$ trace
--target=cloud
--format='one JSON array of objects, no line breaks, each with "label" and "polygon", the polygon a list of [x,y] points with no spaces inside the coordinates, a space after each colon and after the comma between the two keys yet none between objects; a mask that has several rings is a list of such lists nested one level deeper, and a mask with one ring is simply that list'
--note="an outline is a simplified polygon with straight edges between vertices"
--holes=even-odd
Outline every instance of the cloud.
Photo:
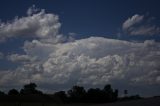
[{"label": "cloud", "polygon": [[8,38],[21,36],[32,37],[36,37],[45,40],[47,39],[47,42],[50,39],[52,39],[51,43],[52,42],[57,42],[57,39],[60,39],[61,35],[58,35],[59,29],[61,25],[58,20],[59,20],[59,17],[56,15],[48,13],[46,13],[44,9],[43,9],[39,11],[34,6],[28,9],[28,13],[29,15],[25,17],[21,17],[21,18],[16,17],[13,21],[4,23],[5,22],[1,22],[0,25],[0,41],[3,41],[7,39]]},{"label": "cloud", "polygon": [[[153,77],[148,77],[148,80],[154,80],[150,82],[148,82],[145,78],[138,81],[134,81],[137,83],[142,82],[147,84],[148,83],[153,84],[158,83],[155,78],[159,77],[159,69],[155,69],[159,67],[159,54],[159,50],[153,48],[156,44],[157,43],[152,44],[148,42],[140,43],[134,43],[123,41],[108,39],[96,37],[86,39],[78,40],[76,42],[65,44],[59,46],[57,51],[52,53],[49,58],[43,65],[43,70],[47,72],[53,73],[53,74],[52,78],[56,78],[54,80],[58,80],[57,82],[61,80],[61,78],[62,78],[61,82],[74,79],[75,83],[84,84],[92,84],[90,85],[99,84],[103,84],[111,82],[115,83],[114,82],[114,80],[128,80],[127,84],[132,83],[134,83],[132,81],[136,78],[143,77],[151,73],[150,70],[154,70],[155,71],[157,75]],[[66,78],[66,80],[63,80],[63,78]],[[141,48],[146,48],[144,49]],[[152,52],[149,51],[151,50]]]},{"label": "cloud", "polygon": [[0,54],[0,59],[3,59],[4,55],[1,51]]},{"label": "cloud", "polygon": [[[31,82],[35,82],[40,85],[50,85],[50,87],[54,87],[52,85],[58,86],[62,89],[64,89],[68,86],[71,86],[77,84],[87,86],[100,86],[109,83],[116,85],[120,83],[126,85],[132,86],[147,85],[156,85],[160,84],[159,76],[160,76],[159,68],[160,62],[160,48],[159,43],[152,41],[146,41],[142,43],[138,43],[118,40],[104,38],[98,37],[91,37],[86,39],[76,40],[73,42],[53,44],[39,41],[28,42],[29,44],[25,44],[24,47],[27,55],[31,58],[37,56],[36,60],[24,63],[22,66],[18,67],[15,71],[1,72],[1,84],[6,85],[9,83],[17,82],[16,84],[22,85],[24,83]],[[61,88],[62,84],[65,87]],[[44,89],[49,89],[48,87],[46,88]],[[10,77],[10,79],[6,78]]]},{"label": "cloud", "polygon": [[125,30],[133,26],[133,25],[141,23],[143,21],[144,17],[143,15],[141,16],[137,14],[135,14],[135,15],[130,18],[129,18],[124,22],[122,28],[123,26],[124,31]]},{"label": "cloud", "polygon": [[[77,40],[75,39],[71,41],[69,39],[58,32],[60,23],[58,20],[58,17],[53,14],[48,14],[43,10],[37,13],[37,10],[34,10],[34,7],[31,7],[28,13],[28,16],[16,20],[11,23],[1,25],[1,29],[0,33],[5,39],[13,37],[25,36],[29,35],[37,37],[32,40],[24,42],[23,51],[24,49],[25,54],[12,54],[7,56],[9,61],[23,63],[18,66],[16,70],[0,70],[0,85],[2,85],[2,88],[7,88],[10,84],[10,88],[17,87],[30,82],[34,82],[44,88],[42,89],[48,90],[56,88],[61,89],[67,89],[72,86],[76,84],[87,86],[102,86],[109,83],[116,85],[124,89],[122,85],[133,87],[144,86],[146,85],[151,87],[160,84],[160,43],[150,40],[139,43],[135,42],[103,38],[104,37],[91,37]],[[135,15],[135,16],[127,20],[123,26],[124,30],[128,30],[132,27],[139,24],[144,20],[144,16]],[[27,31],[23,26],[28,25],[29,22],[31,25],[27,27]],[[44,32],[46,29],[47,33]],[[1,30],[4,29],[4,31]]]},{"label": "cloud", "polygon": [[38,12],[39,11],[41,10],[35,7],[37,6],[33,5],[27,10],[27,15],[31,16],[32,15]]},{"label": "cloud", "polygon": [[130,18],[129,18],[123,23],[122,28],[123,32],[129,35],[148,35],[150,36],[155,35],[159,35],[160,33],[160,27],[157,26],[152,24],[151,22],[148,22],[152,19],[150,18],[145,17],[147,16],[141,15],[136,14],[134,15]]},{"label": "cloud", "polygon": [[18,62],[22,63],[32,61],[36,59],[36,57],[34,58],[33,56],[32,58],[28,56],[30,55],[24,55],[16,54],[12,54],[7,56],[8,60],[14,62]]}]

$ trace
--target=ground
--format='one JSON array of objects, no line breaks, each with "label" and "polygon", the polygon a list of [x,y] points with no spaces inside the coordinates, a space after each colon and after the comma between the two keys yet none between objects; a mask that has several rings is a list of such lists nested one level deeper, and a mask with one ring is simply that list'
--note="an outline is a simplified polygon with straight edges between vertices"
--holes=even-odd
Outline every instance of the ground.
[{"label": "ground", "polygon": [[78,104],[62,104],[46,103],[0,103],[0,106],[160,106],[160,97],[156,97],[158,98],[149,98],[145,99],[137,100],[126,101],[113,103],[97,104],[82,104],[84,103]]}]

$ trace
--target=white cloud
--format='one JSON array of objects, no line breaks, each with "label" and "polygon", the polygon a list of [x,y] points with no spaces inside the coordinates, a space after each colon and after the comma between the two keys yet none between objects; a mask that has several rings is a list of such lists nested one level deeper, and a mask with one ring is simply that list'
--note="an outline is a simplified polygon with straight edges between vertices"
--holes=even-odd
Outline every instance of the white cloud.
[{"label": "white cloud", "polygon": [[[30,7],[28,11],[30,15],[29,15],[25,17],[19,18],[15,18],[12,22],[0,23],[0,40],[3,41],[8,38],[19,36],[36,37],[42,39],[52,39],[52,42],[56,41],[58,36],[59,39],[60,35],[58,35],[59,29],[61,25],[58,20],[59,20],[59,18],[58,16],[53,14],[47,13],[43,9],[38,12],[36,11],[39,11],[34,8],[36,7]],[[37,13],[34,13],[35,12]]]},{"label": "white cloud", "polygon": [[158,36],[160,32],[160,28],[155,26],[142,26],[130,32],[131,35],[157,35],[158,33]]},{"label": "white cloud", "polygon": [[35,4],[34,6],[33,4],[27,11],[27,15],[31,16],[32,15],[40,10],[41,9],[36,8]]},{"label": "white cloud", "polygon": [[129,18],[124,22],[122,28],[123,26],[124,31],[125,30],[133,26],[133,25],[141,23],[143,21],[144,17],[143,15],[141,16],[137,14],[135,14],[135,15],[130,18]]},{"label": "white cloud", "polygon": [[32,40],[31,42],[27,41],[24,43],[24,47],[23,48],[27,55],[31,56],[32,57],[36,57],[37,59],[38,60],[42,60],[40,61],[44,60],[45,62],[46,58],[47,60],[51,52],[56,51],[56,47],[54,46],[57,44],[55,44],[44,42],[37,40]]},{"label": "white cloud", "polygon": [[130,18],[129,18],[123,23],[122,28],[124,32],[125,33],[129,35],[159,35],[160,33],[160,27],[157,26],[152,24],[148,21],[151,19],[146,17],[147,16],[141,15],[136,14],[134,15]]},{"label": "white cloud", "polygon": [[33,61],[37,58],[35,57],[36,58],[32,57],[32,58],[27,55],[13,54],[7,56],[8,60],[14,62],[19,62],[21,63],[26,62]]},{"label": "white cloud", "polygon": [[[87,38],[89,39],[84,39],[71,43],[61,45],[57,45],[60,46],[57,50],[57,51],[52,53],[49,58],[43,65],[44,71],[54,73],[52,77],[53,78],[54,77],[60,80],[59,77],[68,79],[69,81],[74,77],[73,79],[75,79],[76,83],[81,83],[85,82],[87,84],[102,84],[111,82],[115,80],[126,79],[128,80],[128,83],[132,83],[132,79],[136,77],[141,77],[141,76],[149,74],[151,70],[157,70],[157,69],[160,63],[159,58],[160,60],[159,53],[159,46],[156,46],[156,43],[152,44],[156,47],[150,46],[146,46],[146,42],[142,43],[133,43],[124,41],[114,40],[102,38]],[[158,77],[159,75],[158,76],[159,71],[155,71],[157,72],[157,76],[154,76],[154,78]],[[147,83],[146,79],[143,79],[142,82],[146,82]],[[160,82],[152,81],[152,84],[156,83]],[[144,72],[140,74],[139,71],[142,72],[140,71]],[[151,77],[147,79],[152,79]],[[56,76],[60,74],[60,76]],[[51,71],[54,70],[56,71]]]},{"label": "white cloud", "polygon": [[[18,82],[15,84],[21,84],[32,81],[40,84],[55,85],[57,86],[64,85],[64,88],[69,85],[71,86],[75,84],[95,86],[103,85],[107,83],[111,83],[117,86],[120,82],[126,85],[134,86],[143,85],[148,85],[152,86],[153,85],[160,84],[159,78],[160,74],[159,70],[160,60],[160,48],[159,43],[152,41],[146,41],[143,43],[136,43],[118,40],[109,39],[98,37],[93,37],[85,39],[77,40],[73,42],[53,44],[39,41],[27,42],[32,45],[25,44],[24,47],[27,54],[31,58],[37,56],[36,60],[28,62],[18,68],[15,72],[11,71],[12,72],[6,72],[9,74],[3,74],[1,71],[1,84],[5,85],[12,82]],[[7,79],[9,77],[13,80]]]}]

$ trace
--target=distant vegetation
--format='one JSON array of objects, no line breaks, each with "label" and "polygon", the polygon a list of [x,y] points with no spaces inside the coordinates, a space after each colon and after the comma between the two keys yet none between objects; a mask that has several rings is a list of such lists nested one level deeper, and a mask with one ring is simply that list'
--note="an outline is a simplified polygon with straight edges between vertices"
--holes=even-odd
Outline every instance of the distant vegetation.
[{"label": "distant vegetation", "polygon": [[[20,91],[20,93],[18,90],[14,89],[9,90],[8,94],[3,93],[5,92],[0,91],[0,102],[47,102],[64,103],[101,103],[114,102],[118,100],[119,100],[118,95],[118,89],[112,89],[111,84],[105,85],[103,89],[95,88],[91,88],[86,91],[83,86],[73,86],[70,90],[66,91],[60,91],[56,92],[53,94],[44,94],[43,92],[36,89],[37,85],[35,83],[31,83],[23,86],[23,87]],[[121,100],[138,99],[140,99],[139,95],[135,95],[137,96],[129,96],[131,97],[126,96],[120,99]],[[127,95],[128,93],[128,91],[126,90],[124,90],[124,94]]]}]

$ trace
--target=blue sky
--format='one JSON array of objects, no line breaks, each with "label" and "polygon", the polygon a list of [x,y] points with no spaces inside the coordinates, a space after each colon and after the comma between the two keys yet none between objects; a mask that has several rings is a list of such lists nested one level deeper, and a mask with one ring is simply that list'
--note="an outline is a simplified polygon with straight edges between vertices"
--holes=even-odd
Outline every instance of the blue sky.
[{"label": "blue sky", "polygon": [[122,23],[129,17],[134,16],[132,15],[137,14],[144,15],[149,14],[149,16],[154,17],[158,20],[154,23],[159,25],[159,17],[160,19],[159,10],[159,0],[153,0],[155,1],[149,0],[140,0],[142,1],[136,0],[132,1],[124,0],[119,1],[115,0],[100,0],[102,1],[94,0],[66,0],[68,1],[62,0],[51,0],[53,1],[46,0],[48,1],[40,0],[28,0],[26,1],[22,0],[10,1],[4,0],[6,1],[1,1],[1,8],[0,12],[1,14],[0,19],[6,21],[12,19],[13,19],[13,17],[17,16],[21,17],[26,15],[26,10],[31,6],[34,4],[39,8],[44,8],[48,12],[54,13],[59,15],[62,26],[61,31],[66,34],[72,32],[79,34],[79,36],[91,36],[96,35],[114,38],[116,38],[116,35],[121,28]]},{"label": "blue sky", "polygon": [[[0,85],[2,90],[7,90],[10,88],[19,88],[19,86],[31,81],[38,83],[41,89],[47,92],[58,89],[67,89],[71,86],[77,84],[89,87],[96,87],[105,85],[106,83],[110,83],[122,90],[125,89],[129,89],[133,94],[138,93],[148,96],[160,94],[159,90],[160,78],[159,68],[160,62],[160,48],[159,44],[160,38],[160,13],[159,15],[160,6],[159,8],[160,0],[117,0],[41,0],[1,0],[0,3],[0,61]],[[143,90],[144,86],[147,90]]]}]

